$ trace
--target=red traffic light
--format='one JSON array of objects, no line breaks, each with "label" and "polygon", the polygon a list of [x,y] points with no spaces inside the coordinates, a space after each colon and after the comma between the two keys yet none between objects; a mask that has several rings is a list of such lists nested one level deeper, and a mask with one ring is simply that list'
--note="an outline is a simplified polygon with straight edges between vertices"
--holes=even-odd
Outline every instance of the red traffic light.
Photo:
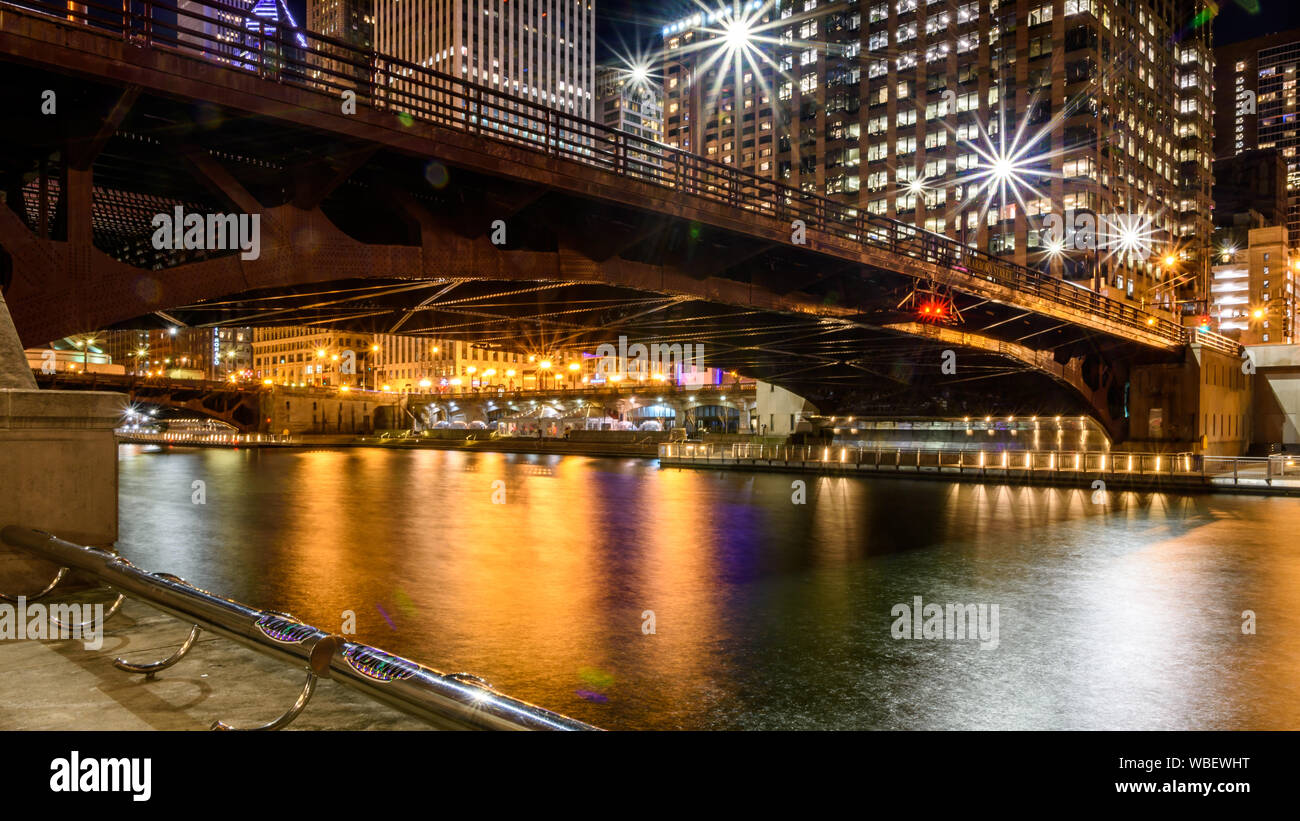
[{"label": "red traffic light", "polygon": [[948,313],[948,307],[944,302],[924,302],[918,309],[919,318],[926,320],[943,320]]}]

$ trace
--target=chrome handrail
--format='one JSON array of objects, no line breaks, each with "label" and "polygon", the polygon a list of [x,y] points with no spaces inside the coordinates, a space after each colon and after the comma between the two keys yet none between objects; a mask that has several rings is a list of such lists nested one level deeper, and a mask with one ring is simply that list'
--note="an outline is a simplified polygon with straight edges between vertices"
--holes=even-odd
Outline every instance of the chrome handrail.
[{"label": "chrome handrail", "polygon": [[[0,540],[63,567],[84,571],[120,593],[140,600],[183,621],[277,659],[308,669],[310,674],[330,679],[439,728],[501,730],[596,730],[591,725],[499,693],[465,673],[445,675],[420,664],[318,629],[287,615],[261,610],[198,588],[170,574],[145,572],[108,551],[64,541],[46,532],[9,525],[0,531]],[[303,705],[296,703],[290,712],[296,715]],[[267,726],[283,726],[288,720]]]}]

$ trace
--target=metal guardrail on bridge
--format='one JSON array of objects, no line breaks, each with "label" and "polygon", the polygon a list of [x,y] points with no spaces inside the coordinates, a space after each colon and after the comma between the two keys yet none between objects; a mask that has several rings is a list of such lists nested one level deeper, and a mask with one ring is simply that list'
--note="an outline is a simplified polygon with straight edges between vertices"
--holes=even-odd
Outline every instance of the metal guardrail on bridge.
[{"label": "metal guardrail on bridge", "polygon": [[[42,531],[8,525],[0,533],[0,540],[61,567],[52,584],[29,600],[49,594],[71,568],[82,570],[119,593],[106,618],[116,613],[126,595],[137,598],[193,626],[189,637],[171,657],[149,664],[131,664],[119,659],[114,663],[119,669],[150,676],[177,663],[190,651],[200,629],[228,638],[263,654],[305,669],[307,679],[296,701],[287,712],[267,724],[252,729],[278,729],[290,723],[307,706],[319,678],[326,678],[443,729],[530,730],[591,730],[595,727],[496,692],[480,678],[466,673],[443,674],[411,661],[312,627],[286,614],[257,609],[200,589],[169,573],[148,573],[111,552],[68,542]],[[218,720],[211,729],[233,729]],[[13,600],[13,596],[0,593],[0,598]]]},{"label": "metal guardrail on bridge", "polygon": [[[137,45],[187,53],[282,84],[329,94],[355,93],[358,103],[436,125],[578,161],[604,170],[782,222],[786,231],[792,220],[802,220],[809,230],[931,264],[1007,288],[1029,299],[1040,299],[1147,334],[1170,346],[1188,343],[1192,333],[1179,324],[1041,272],[1005,260],[943,236],[723,164],[507,93],[319,34],[267,26],[249,11],[210,0],[191,0],[182,7],[166,0],[67,3],[62,0],[0,0],[0,6],[25,12],[38,8],[61,20],[76,21]],[[1218,346],[1218,340],[1204,339],[1203,344]]]}]

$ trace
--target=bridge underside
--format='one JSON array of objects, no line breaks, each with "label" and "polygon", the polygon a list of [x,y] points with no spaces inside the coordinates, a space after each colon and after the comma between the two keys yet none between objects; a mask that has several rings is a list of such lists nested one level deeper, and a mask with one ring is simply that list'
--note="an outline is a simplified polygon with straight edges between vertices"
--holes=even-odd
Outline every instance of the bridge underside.
[{"label": "bridge underside", "polygon": [[[165,314],[188,325],[315,325],[361,331],[436,334],[484,346],[529,352],[578,347],[593,354],[600,344],[617,345],[620,334],[631,343],[702,346],[706,364],[787,387],[810,398],[826,413],[942,409],[1022,413],[1079,412],[1089,406],[1064,380],[1020,359],[865,322],[862,318],[830,318],[762,310],[600,284],[469,280],[340,280],[174,307]],[[943,372],[945,350],[954,350],[952,373]],[[159,322],[156,316],[122,324],[124,328]]]},{"label": "bridge underside", "polygon": [[[942,400],[975,413],[1074,411],[1084,406],[1108,423],[1120,417],[1126,369],[1134,364],[1175,360],[1182,355],[987,288],[961,285],[925,263],[844,249],[812,234],[807,245],[792,245],[787,224],[726,208],[544,154],[366,110],[342,119],[336,98],[287,88],[230,68],[107,42],[68,26],[15,19],[0,36],[6,82],[0,93],[9,120],[0,136],[0,281],[25,345],[36,345],[76,332],[167,325],[321,325],[376,332],[432,334],[516,351],[616,343],[619,333],[636,343],[703,344],[706,363],[782,385],[807,396],[827,412],[868,412],[873,404],[914,413]],[[179,206],[187,213],[261,213],[261,255],[245,261],[238,253],[155,249],[151,218]],[[919,325],[908,296],[938,281],[962,320],[939,329]],[[57,92],[58,114],[40,113],[45,89]],[[42,36],[59,52],[58,69],[48,67]],[[955,373],[942,369],[944,350],[956,352]],[[493,236],[497,220],[505,224],[505,242]]]}]

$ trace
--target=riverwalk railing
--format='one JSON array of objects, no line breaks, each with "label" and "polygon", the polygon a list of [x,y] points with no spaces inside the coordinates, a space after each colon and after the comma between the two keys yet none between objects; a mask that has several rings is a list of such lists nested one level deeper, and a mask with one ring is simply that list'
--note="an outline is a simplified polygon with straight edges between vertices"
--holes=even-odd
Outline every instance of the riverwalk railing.
[{"label": "riverwalk railing", "polygon": [[163,444],[167,445],[218,446],[295,445],[301,443],[301,438],[289,435],[266,433],[248,433],[209,431],[176,431],[154,432],[135,431],[118,429],[115,433],[119,442],[135,444]]},{"label": "riverwalk railing", "polygon": [[[278,729],[290,723],[307,706],[319,678],[327,678],[442,729],[527,730],[591,730],[595,727],[497,692],[481,678],[465,673],[442,674],[418,663],[313,627],[287,614],[260,610],[200,589],[169,573],[148,573],[109,551],[67,542],[43,531],[9,526],[0,531],[1,541],[51,562],[61,568],[53,583],[30,599],[47,595],[71,568],[83,571],[113,589],[119,596],[107,612],[110,619],[128,595],[193,625],[190,636],[171,657],[149,664],[128,664],[120,659],[113,663],[122,671],[151,675],[178,662],[191,649],[200,629],[228,638],[263,654],[306,669],[306,683],[290,710],[267,724],[250,729]],[[211,729],[235,729],[217,721]]]},{"label": "riverwalk railing", "polygon": [[[419,121],[563,158],[777,221],[786,232],[797,219],[810,231],[932,265],[1010,290],[1021,298],[1076,310],[1172,345],[1192,342],[1192,330],[1138,307],[969,246],[951,238],[869,212],[857,206],[825,197],[541,104],[534,100],[313,32],[266,24],[253,10],[211,0],[123,2],[119,0],[22,0],[0,0],[0,6],[18,13],[41,13],[89,27],[137,46],[188,54],[283,85],[326,94],[336,100],[343,94],[355,95],[356,104],[396,114],[406,126]],[[1197,341],[1236,356],[1237,342],[1215,335],[1204,335]]]},{"label": "riverwalk railing", "polygon": [[997,449],[870,447],[831,444],[821,445],[774,445],[770,444],[669,442],[659,444],[660,463],[672,466],[745,466],[858,472],[947,473],[958,475],[1055,478],[1135,478],[1183,480],[1217,486],[1300,485],[1300,456],[1282,455],[1263,457],[1222,457],[1188,453],[1157,453],[1108,451]]}]

